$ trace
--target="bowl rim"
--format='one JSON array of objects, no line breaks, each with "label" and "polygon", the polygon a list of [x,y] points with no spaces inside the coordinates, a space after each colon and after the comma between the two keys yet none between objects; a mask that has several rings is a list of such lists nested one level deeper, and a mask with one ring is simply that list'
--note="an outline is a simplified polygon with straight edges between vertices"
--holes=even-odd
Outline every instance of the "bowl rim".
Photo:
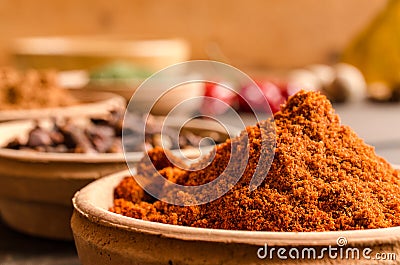
[{"label": "bowl rim", "polygon": [[[61,107],[42,108],[26,109],[10,109],[0,110],[0,122],[12,122],[31,119],[41,119],[47,117],[70,117],[79,116],[98,115],[107,113],[110,109],[123,106],[126,104],[126,100],[121,96],[112,92],[94,91],[86,91],[82,89],[74,89],[66,89],[77,99],[82,101],[77,104]],[[92,98],[98,98],[95,100]]]},{"label": "bowl rim", "polygon": [[[100,56],[104,57],[126,55],[147,58],[153,58],[154,56],[169,57],[173,55],[186,55],[189,51],[189,46],[187,41],[183,38],[158,38],[136,39],[130,39],[107,35],[89,36],[79,35],[73,36],[60,35],[56,36],[33,36],[21,37],[13,39],[12,46],[13,54],[21,56],[63,56],[67,55],[74,56]],[[155,46],[158,47],[158,50],[150,49]],[[109,48],[114,46],[114,49]]]},{"label": "bowl rim", "polygon": [[[229,230],[191,227],[159,223],[132,218],[111,212],[97,205],[92,199],[96,197],[95,194],[98,188],[106,187],[110,188],[110,184],[118,183],[124,177],[129,175],[131,171],[128,170],[119,172],[97,180],[91,183],[76,193],[72,199],[74,208],[77,213],[93,222],[101,225],[115,228],[126,231],[154,235],[181,240],[192,241],[233,243],[264,246],[266,244],[273,246],[305,246],[303,245],[315,246],[336,245],[338,238],[345,237],[351,245],[356,244],[362,244],[375,242],[384,243],[392,242],[400,239],[400,226],[387,228],[358,230],[315,232],[281,232],[259,231]],[[395,169],[400,169],[400,165],[393,165]],[[136,170],[132,170],[133,175]]]},{"label": "bowl rim", "polygon": [[[128,161],[133,162],[139,161],[143,156],[144,152],[113,153],[99,153],[95,154],[75,153],[65,153],[43,152],[37,152],[25,150],[17,150],[0,147],[0,158],[3,158],[31,162],[46,162],[44,163],[53,162],[85,163],[120,163]],[[216,121],[202,120],[196,120],[193,124],[189,124],[186,128],[212,130],[213,124]],[[8,126],[28,126],[35,121],[31,119],[32,120],[15,121],[0,123],[0,130],[6,130]],[[194,155],[198,154],[198,149],[181,149],[182,154],[186,156]],[[227,128],[237,134],[241,131],[234,126],[228,125]],[[200,148],[201,152],[209,152],[213,146],[205,146]],[[180,123],[179,121],[167,123],[167,125],[174,127],[178,127]],[[179,149],[170,150],[174,155],[180,155]],[[38,120],[41,121],[46,120],[46,118],[40,119]],[[13,136],[17,136],[16,132]],[[217,132],[222,132],[218,130]]]}]

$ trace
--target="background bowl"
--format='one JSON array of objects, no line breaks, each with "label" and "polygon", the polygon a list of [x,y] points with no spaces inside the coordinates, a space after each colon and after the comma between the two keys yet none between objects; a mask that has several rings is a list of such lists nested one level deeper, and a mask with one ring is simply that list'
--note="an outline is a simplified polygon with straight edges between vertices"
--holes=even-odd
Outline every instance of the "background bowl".
[{"label": "background bowl", "polygon": [[[168,115],[175,107],[179,105],[179,115],[183,117],[185,116],[189,116],[199,110],[202,104],[202,100],[195,100],[191,101],[191,104],[186,104],[178,105],[186,100],[193,99],[204,95],[204,83],[199,83],[197,82],[184,84],[174,88],[163,94],[164,88],[160,82],[160,86],[150,87],[146,87],[146,93],[137,93],[133,94],[135,102],[133,109],[136,111],[143,112],[148,109],[148,106],[152,106],[151,113],[155,115]],[[155,95],[161,95],[160,99],[154,102],[153,97]]]},{"label": "background bowl", "polygon": [[172,64],[188,60],[190,53],[189,45],[182,39],[133,40],[103,36],[91,37],[75,36],[77,37],[58,36],[60,37],[29,37],[16,39],[11,47],[11,51],[15,64],[18,68],[27,69],[31,68],[42,69],[55,68],[59,70],[93,69],[100,66],[116,61],[122,61],[131,62],[148,68],[155,71],[159,70]]},{"label": "background bowl", "polygon": [[113,193],[114,189],[124,177],[130,174],[127,170],[98,180],[90,184],[74,195],[73,202],[75,209],[71,222],[73,232],[80,260],[83,265],[102,264],[112,265],[139,264],[261,264],[341,264],[371,264],[371,260],[361,259],[357,260],[328,259],[328,254],[321,259],[295,260],[297,259],[279,260],[275,254],[274,259],[259,259],[257,255],[260,248],[265,246],[277,248],[282,247],[288,248],[296,247],[300,249],[313,246],[320,254],[321,248],[330,246],[337,247],[338,238],[343,237],[347,239],[348,247],[356,247],[362,250],[367,247],[375,252],[398,253],[400,249],[400,227],[351,231],[325,232],[265,232],[243,231],[196,228],[157,223],[127,217],[107,211],[113,204]]},{"label": "background bowl", "polygon": [[[50,238],[71,240],[70,218],[73,210],[71,200],[75,192],[94,180],[110,174],[127,168],[123,153],[107,154],[83,154],[61,153],[47,153],[0,148],[0,208],[3,219],[10,227],[28,234]],[[4,146],[17,136],[21,137],[26,136],[28,131],[35,126],[35,121],[16,121],[0,124],[0,146]],[[213,121],[193,121],[185,126],[186,129],[200,135],[209,132],[217,133],[221,137],[227,138],[228,136],[223,127]],[[137,162],[143,157],[143,152],[133,152],[127,154],[130,161]],[[199,149],[183,149],[182,153],[189,157],[195,157],[199,155]],[[42,120],[40,125],[45,126],[52,124],[47,120]],[[204,151],[209,147],[205,147]]]},{"label": "background bowl", "polygon": [[104,80],[92,81],[88,82],[83,88],[83,89],[91,91],[108,92],[114,93],[119,95],[126,99],[128,101],[130,100],[134,92],[140,85],[143,81],[144,80],[138,79],[130,79],[120,80],[116,81],[115,79],[102,79]]},{"label": "background bowl", "polygon": [[[165,116],[176,106],[186,100],[198,97],[204,96],[205,92],[205,85],[201,82],[196,82],[183,84],[170,90],[161,97],[156,103],[153,99],[154,95],[162,95],[166,88],[163,79],[157,81],[155,86],[143,88],[146,92],[135,95],[135,111],[144,112],[147,108],[155,103],[151,111],[152,114]],[[122,97],[128,102],[137,89],[146,79],[140,78],[100,78],[91,80],[87,71],[64,71],[59,73],[59,81],[63,86],[68,87],[82,88],[84,92],[92,93],[103,92],[116,94]],[[180,116],[187,116],[199,110],[203,102],[200,100],[190,102],[193,104],[186,104],[184,108],[180,107]],[[178,73],[177,80],[184,76],[188,77],[184,72]],[[192,76],[193,81],[200,78],[197,76]]]},{"label": "background bowl", "polygon": [[[204,96],[205,90],[204,83],[198,82],[184,84],[174,88],[166,93],[155,103],[152,96],[157,95],[162,95],[165,88],[162,82],[158,82],[159,84],[153,87],[146,87],[146,93],[135,94],[135,110],[140,112],[155,104],[151,110],[151,113],[155,115],[167,115],[174,107],[188,99]],[[84,88],[85,90],[92,91],[111,92],[124,97],[128,102],[134,94],[137,88],[141,85],[144,80],[134,79],[129,79],[124,81],[104,80],[93,82],[89,82]],[[201,106],[201,100],[197,100],[191,104],[185,104],[184,108],[180,107],[180,113],[182,116],[186,116],[199,110]]]},{"label": "background bowl", "polygon": [[84,91],[80,89],[69,89],[70,94],[77,99],[79,104],[63,107],[48,108],[28,109],[0,110],[0,122],[16,120],[39,119],[49,117],[75,117],[90,116],[103,115],[109,113],[110,110],[117,108],[123,108],[127,101],[121,96],[111,93],[92,91]]}]

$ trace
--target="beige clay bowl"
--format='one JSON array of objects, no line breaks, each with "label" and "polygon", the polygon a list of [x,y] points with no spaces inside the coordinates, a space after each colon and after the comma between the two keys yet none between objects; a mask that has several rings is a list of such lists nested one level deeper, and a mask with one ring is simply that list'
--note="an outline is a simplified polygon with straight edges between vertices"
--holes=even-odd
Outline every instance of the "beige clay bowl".
[{"label": "beige clay bowl", "polygon": [[152,71],[157,71],[170,65],[188,60],[190,56],[190,48],[188,42],[182,39],[129,39],[112,36],[56,36],[54,37],[35,37],[19,38],[14,40],[10,49],[12,53],[14,61],[18,68],[29,69],[29,68],[42,69],[55,68],[61,70],[92,69],[117,61],[131,62],[149,69]]},{"label": "beige clay bowl", "polygon": [[[126,169],[125,157],[122,153],[112,154],[73,154],[43,153],[0,148],[0,211],[5,222],[12,228],[28,234],[56,239],[73,239],[70,227],[70,220],[73,208],[71,201],[74,193],[92,181],[106,175]],[[17,136],[23,138],[34,125],[34,121],[15,121],[0,124],[0,147],[4,145]],[[187,129],[200,134],[205,131],[212,131],[226,137],[225,131],[214,122],[199,121],[188,124]],[[133,162],[141,160],[143,152],[128,153],[128,159]],[[195,157],[199,154],[197,149],[182,150],[184,156]],[[41,120],[41,125],[51,124],[45,120]]]},{"label": "beige clay bowl", "polygon": [[88,91],[80,89],[70,89],[69,92],[78,100],[79,104],[64,107],[33,109],[0,110],[0,122],[7,121],[16,120],[37,119],[47,117],[61,117],[65,116],[72,117],[77,116],[79,117],[106,114],[112,109],[124,107],[126,102],[124,98],[118,95],[112,93],[92,91]]},{"label": "beige clay bowl", "polygon": [[[108,211],[112,205],[113,190],[123,177],[130,173],[124,171],[98,180],[90,184],[74,195],[73,202],[75,209],[71,222],[74,237],[80,260],[83,265],[114,265],[137,264],[146,265],[155,264],[267,264],[380,264],[379,262],[363,259],[362,252],[365,248],[372,248],[371,256],[380,253],[398,253],[400,249],[400,227],[359,231],[325,232],[264,232],[236,231],[196,228],[170,225],[140,220],[119,215]],[[276,255],[277,248],[285,247],[288,251],[292,248],[296,248],[301,252],[304,247],[315,248],[316,253],[321,253],[321,248],[330,246],[337,247],[337,240],[340,236],[346,238],[348,247],[360,249],[361,259],[329,259],[327,254],[324,259],[294,259],[280,260]],[[275,248],[274,259],[259,259],[257,253],[266,243],[268,249]],[[350,251],[347,257],[352,257]],[[261,250],[259,254],[264,255]]]},{"label": "beige clay bowl", "polygon": [[[148,93],[142,93],[139,95],[135,95],[136,104],[135,105],[135,110],[142,111],[147,110],[148,106],[152,106],[154,102],[152,95],[163,95],[154,105],[151,110],[151,113],[155,115],[162,115],[164,116],[170,113],[173,108],[186,100],[203,96],[204,94],[204,85],[201,83],[190,83],[179,86],[164,94],[164,87],[162,82],[157,86],[151,87],[147,87]],[[144,80],[128,80],[124,83],[110,80],[102,80],[103,82],[99,81],[91,82],[83,88],[89,91],[96,91],[107,92],[117,94],[123,97],[129,102],[137,88],[141,85]],[[181,114],[189,115],[197,111],[201,106],[201,101],[196,101],[184,108],[180,107]]]}]

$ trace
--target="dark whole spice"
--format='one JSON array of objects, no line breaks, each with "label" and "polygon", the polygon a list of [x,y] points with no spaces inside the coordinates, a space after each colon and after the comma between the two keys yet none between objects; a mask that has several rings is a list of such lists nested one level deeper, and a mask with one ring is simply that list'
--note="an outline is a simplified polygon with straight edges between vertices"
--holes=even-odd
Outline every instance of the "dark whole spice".
[{"label": "dark whole spice", "polygon": [[18,150],[27,150],[45,152],[68,153],[120,153],[123,151],[121,138],[123,128],[126,136],[131,136],[124,139],[129,139],[125,142],[127,149],[131,152],[142,152],[157,146],[163,146],[172,149],[197,147],[203,137],[195,134],[189,131],[182,131],[179,135],[178,140],[174,139],[175,132],[171,127],[164,130],[165,134],[161,137],[161,129],[160,122],[152,116],[149,117],[146,124],[145,143],[140,135],[144,133],[139,130],[144,126],[138,126],[138,124],[144,124],[144,118],[138,115],[132,114],[126,119],[126,126],[122,128],[124,117],[124,110],[113,110],[107,116],[100,118],[92,118],[86,126],[79,126],[70,119],[58,120],[60,121],[53,120],[53,125],[48,128],[42,128],[38,124],[30,131],[26,142],[22,142],[19,138],[15,138],[6,145],[6,148]]},{"label": "dark whole spice", "polygon": [[[276,129],[276,145],[274,159],[270,170],[264,173],[264,180],[257,189],[250,191],[249,185],[260,156],[260,139],[264,132],[261,128],[272,124],[269,119],[246,129],[249,141],[243,143],[241,137],[233,138],[215,147],[215,159],[206,168],[196,171],[187,171],[168,162],[163,150],[158,148],[150,151],[149,156],[160,174],[171,181],[183,185],[201,185],[217,178],[225,168],[230,155],[232,145],[249,145],[249,160],[245,171],[238,183],[223,196],[209,203],[196,206],[175,206],[150,197],[138,186],[133,178],[129,176],[123,179],[114,191],[114,205],[110,211],[130,217],[151,221],[186,226],[221,229],[263,231],[294,231],[298,232],[352,230],[392,227],[400,225],[400,175],[388,162],[375,154],[373,147],[368,146],[348,126],[342,125],[326,97],[318,93],[300,91],[289,99],[274,116],[274,125]],[[139,175],[146,176],[150,168],[145,160],[136,167]],[[272,159],[272,153],[267,156]]]},{"label": "dark whole spice", "polygon": [[36,127],[32,130],[29,133],[29,135],[27,145],[31,146],[32,147],[44,146],[51,145],[53,141],[49,133],[48,133],[42,128],[38,125],[36,125]]}]

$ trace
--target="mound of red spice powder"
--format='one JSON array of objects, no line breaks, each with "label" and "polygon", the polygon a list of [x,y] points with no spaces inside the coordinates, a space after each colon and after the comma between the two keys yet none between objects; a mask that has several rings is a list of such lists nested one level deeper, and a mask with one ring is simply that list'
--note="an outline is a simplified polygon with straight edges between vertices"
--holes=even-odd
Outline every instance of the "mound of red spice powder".
[{"label": "mound of red spice powder", "polygon": [[[149,152],[150,159],[155,165],[160,174],[171,181],[184,185],[201,185],[218,177],[227,165],[232,146],[249,145],[249,156],[244,173],[236,185],[225,195],[209,203],[196,206],[175,206],[155,199],[142,190],[132,177],[125,177],[116,188],[114,194],[114,206],[109,210],[123,215],[140,219],[171,224],[218,229],[276,231],[328,231],[381,228],[400,225],[400,182],[399,173],[386,161],[375,154],[374,149],[366,144],[347,126],[341,125],[340,121],[326,97],[318,93],[301,91],[289,99],[274,116],[274,121],[268,120],[247,128],[240,136],[217,146],[213,160],[207,167],[198,171],[186,171],[167,162],[164,149],[155,149]],[[250,191],[249,185],[257,163],[265,163],[274,158],[269,172],[264,172],[264,180],[257,189]],[[259,161],[262,141],[261,136],[270,141],[272,136],[276,138],[275,154],[268,149],[264,160]],[[138,173],[144,176],[148,175],[149,161],[143,160],[138,167]],[[264,128],[275,125],[276,135],[270,135]],[[247,133],[249,142],[243,142],[242,136]]]}]

